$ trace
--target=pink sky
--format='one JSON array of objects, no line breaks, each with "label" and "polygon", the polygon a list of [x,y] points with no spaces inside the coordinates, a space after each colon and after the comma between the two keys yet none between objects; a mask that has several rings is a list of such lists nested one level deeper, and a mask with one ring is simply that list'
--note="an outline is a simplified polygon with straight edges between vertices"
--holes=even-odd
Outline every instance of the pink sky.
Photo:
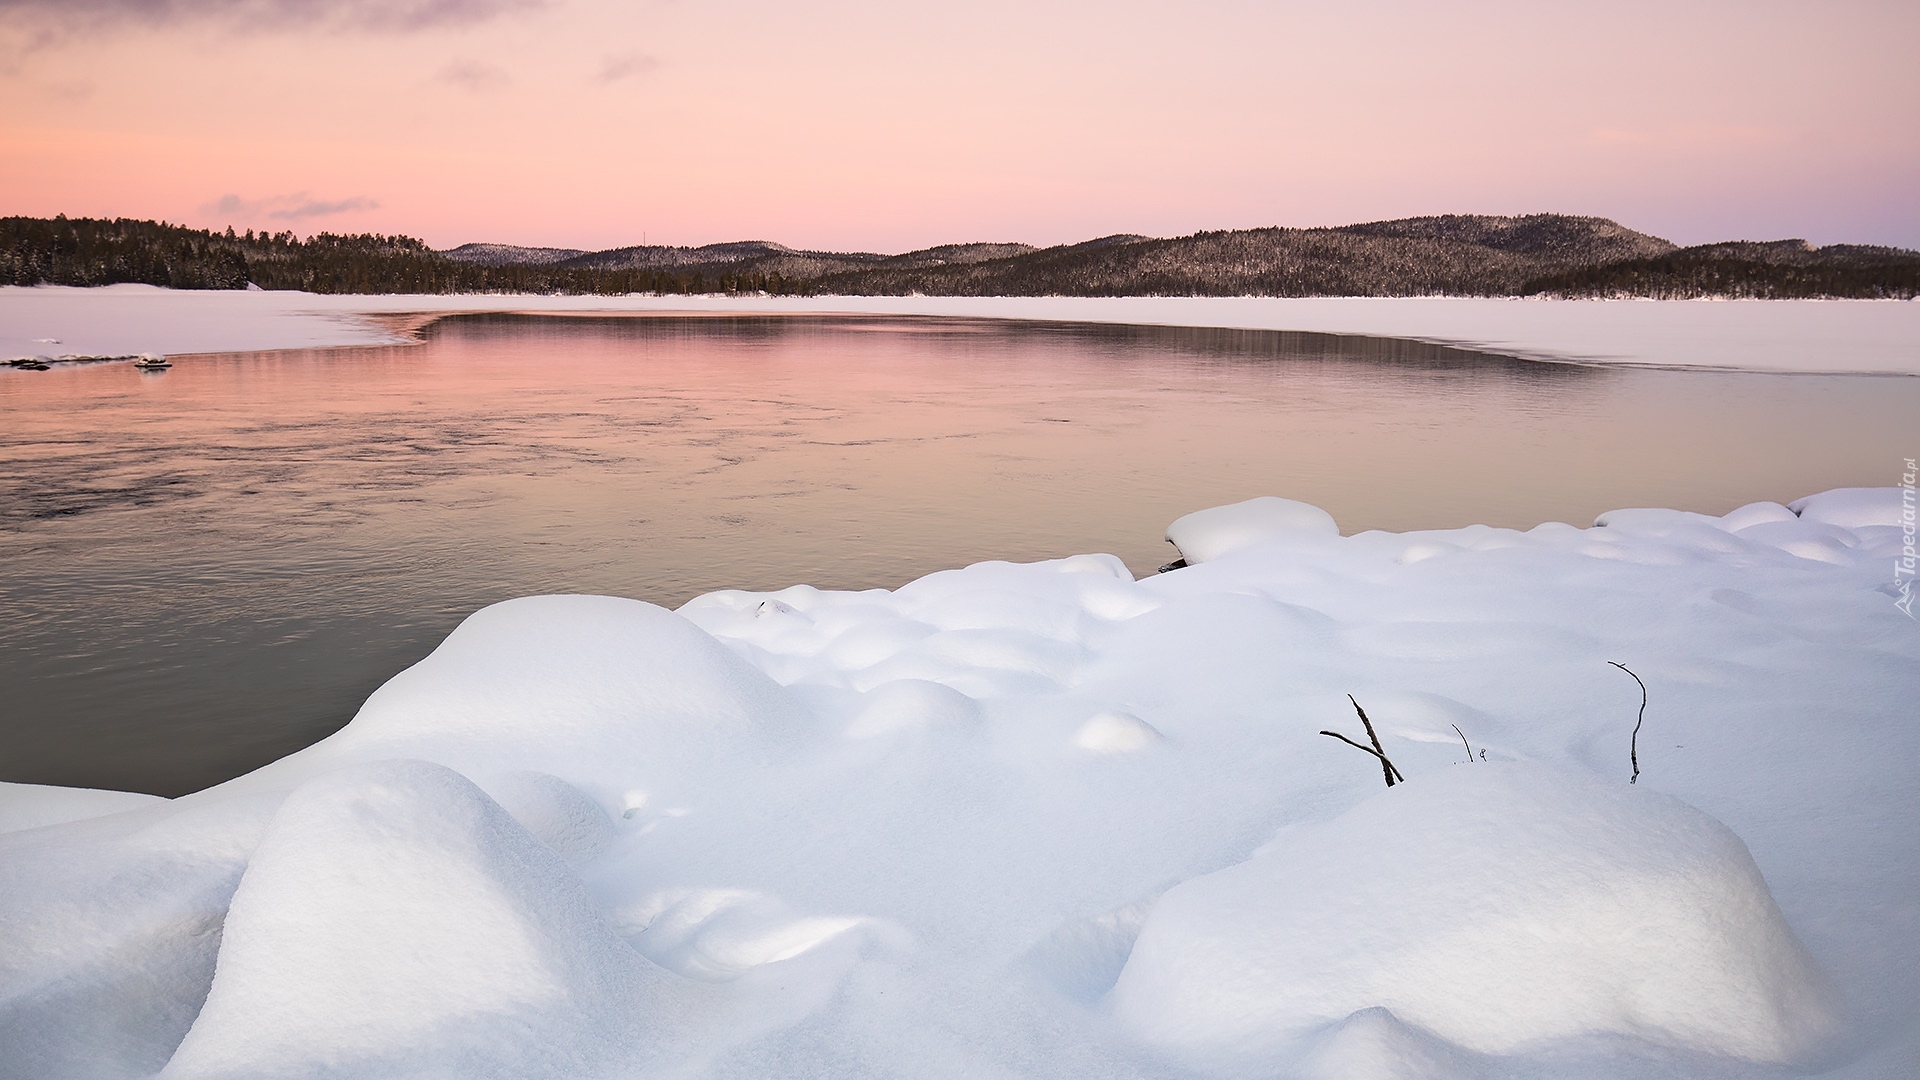
[{"label": "pink sky", "polygon": [[1200,229],[1338,224],[1418,214],[1560,212],[1602,215],[1683,243],[1788,237],[1920,247],[1920,3],[1889,3],[1538,3],[1002,3],[959,5],[579,0],[0,0],[0,214],[156,217],[200,226],[411,233],[441,247],[477,240],[590,248],[762,238],[802,247],[895,251],[955,240],[1066,242],[1117,232],[1177,235]]}]

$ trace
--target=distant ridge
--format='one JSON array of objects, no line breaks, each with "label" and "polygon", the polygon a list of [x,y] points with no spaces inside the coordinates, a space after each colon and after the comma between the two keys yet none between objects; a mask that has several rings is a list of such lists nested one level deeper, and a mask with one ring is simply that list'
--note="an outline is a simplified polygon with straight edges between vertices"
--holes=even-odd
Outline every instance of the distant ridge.
[{"label": "distant ridge", "polygon": [[587,254],[584,250],[578,249],[521,246],[485,243],[471,243],[438,253],[455,261],[488,266],[519,265],[549,265]]},{"label": "distant ridge", "polygon": [[779,295],[1379,296],[1748,297],[1913,298],[1920,293],[1920,251],[1860,245],[1816,247],[1801,240],[1720,243],[1684,248],[1603,218],[1534,213],[1521,216],[1441,215],[1329,227],[1208,231],[1171,239],[1121,234],[1045,249],[1017,243],[949,244],[894,255],[799,250],[759,239],[692,247],[641,245],[599,251],[477,243],[439,252],[404,236],[220,233],[140,220],[0,218],[0,284],[96,285],[134,282],[193,289],[270,288],[329,293],[763,293]]},{"label": "distant ridge", "polygon": [[[567,268],[667,270],[710,274],[717,270],[790,282],[796,292],[857,295],[1512,295],[1544,276],[1671,253],[1676,245],[1600,218],[1543,214],[1514,217],[1443,215],[1313,229],[1276,228],[1207,232],[1167,240],[1127,233],[1043,249],[1011,243],[948,245],[895,255],[801,251],[765,241],[744,241],[696,247],[639,246],[576,255],[553,263]],[[498,245],[465,245],[469,248],[505,249]]]},{"label": "distant ridge", "polygon": [[[798,280],[818,278],[826,274],[872,267],[920,268],[954,264],[967,264],[1015,256],[1037,250],[1029,245],[1013,243],[950,244],[891,256],[869,253],[845,253],[798,250],[767,241],[751,240],[692,247],[670,246],[630,246],[595,252],[573,252],[549,262],[566,268],[621,270],[665,270],[751,265],[758,273]],[[454,259],[467,249],[549,251],[563,249],[512,249],[503,245],[469,244],[443,253]],[[504,265],[515,260],[501,259],[491,264]]]},{"label": "distant ridge", "polygon": [[1545,215],[1503,217],[1451,215],[1312,229],[1276,228],[1207,232],[1172,239],[1108,238],[965,266],[910,269],[864,268],[828,275],[815,284],[823,292],[950,295],[1240,295],[1307,296],[1512,295],[1537,277],[1581,267],[1660,255],[1676,249],[1670,242],[1633,231],[1606,219]]},{"label": "distant ridge", "polygon": [[[765,241],[750,240],[714,244],[698,247],[654,246],[632,246],[593,252],[580,252],[566,260],[567,266],[592,269],[661,269],[694,266],[722,265],[802,254],[782,245]],[[857,258],[861,256],[842,256],[842,258]]]}]

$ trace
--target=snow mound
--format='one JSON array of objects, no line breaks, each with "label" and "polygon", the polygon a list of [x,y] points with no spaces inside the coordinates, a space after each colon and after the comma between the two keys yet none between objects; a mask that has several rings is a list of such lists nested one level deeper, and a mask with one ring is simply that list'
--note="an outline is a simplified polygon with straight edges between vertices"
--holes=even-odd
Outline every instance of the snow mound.
[{"label": "snow mound", "polygon": [[1486,1074],[1471,1054],[1400,1022],[1389,1010],[1377,1007],[1357,1012],[1309,1040],[1290,1072],[1301,1080],[1430,1080]]},{"label": "snow mound", "polygon": [[1689,529],[1724,528],[1724,522],[1705,514],[1661,508],[1625,508],[1604,512],[1596,517],[1594,524],[1596,528],[1606,528],[1654,536],[1669,535]]},{"label": "snow mound", "polygon": [[867,693],[867,702],[845,732],[849,738],[868,738],[902,731],[951,727],[964,728],[978,723],[981,711],[973,699],[943,684],[919,679],[900,679],[881,684]]},{"label": "snow mound", "polygon": [[160,797],[146,794],[92,789],[0,782],[0,834],[109,815],[164,803]]},{"label": "snow mound", "polygon": [[204,1008],[162,1074],[169,1078],[445,1075],[454,1076],[576,1077],[621,1074],[644,1048],[655,983],[664,978],[613,933],[562,860],[463,776],[429,762],[394,761],[339,770],[303,785],[281,804],[252,858],[228,912],[215,975]]},{"label": "snow mound", "polygon": [[1676,1050],[1765,1063],[1804,1061],[1834,1031],[1835,1013],[1825,979],[1786,926],[1745,845],[1718,821],[1667,796],[1520,763],[1478,763],[1433,771],[1367,800],[1329,823],[1287,831],[1244,863],[1185,882],[1165,894],[1146,923],[1112,994],[1118,1018],[1137,1038],[1199,1064],[1261,1067],[1289,1059],[1303,1038],[1365,1009],[1384,1008],[1398,1021],[1477,1054],[1525,1053],[1568,1040],[1621,1035]]},{"label": "snow mound", "polygon": [[1081,749],[1104,754],[1137,752],[1163,742],[1165,737],[1151,725],[1130,713],[1122,711],[1107,711],[1095,715],[1084,722],[1076,731],[1074,744]]},{"label": "snow mound", "polygon": [[1794,501],[1788,505],[1804,521],[1822,523],[1848,529],[1876,526],[1898,527],[1913,518],[1904,510],[1902,489],[1896,488],[1842,488],[1828,491]]},{"label": "snow mound", "polygon": [[1721,518],[1721,527],[1733,532],[1738,532],[1751,526],[1770,523],[1795,521],[1799,518],[1787,507],[1775,502],[1759,502],[1748,504],[1728,513]]},{"label": "snow mound", "polygon": [[323,742],[254,775],[284,785],[348,763],[397,758],[434,760],[472,776],[488,776],[509,768],[547,773],[595,794],[641,788],[658,793],[695,791],[713,780],[767,763],[815,735],[813,718],[787,690],[690,622],[673,612],[640,601],[598,596],[536,596],[496,603],[469,616],[432,654],[387,682],[369,698],[349,725]]},{"label": "snow mound", "polygon": [[485,778],[480,782],[484,791],[530,833],[577,867],[602,854],[615,840],[613,824],[602,807],[577,788],[549,774],[522,770]]},{"label": "snow mound", "polygon": [[1173,521],[1165,535],[1189,564],[1200,564],[1264,542],[1297,537],[1338,537],[1338,524],[1326,511],[1306,503],[1270,496],[1263,496],[1237,503],[1193,512]]}]

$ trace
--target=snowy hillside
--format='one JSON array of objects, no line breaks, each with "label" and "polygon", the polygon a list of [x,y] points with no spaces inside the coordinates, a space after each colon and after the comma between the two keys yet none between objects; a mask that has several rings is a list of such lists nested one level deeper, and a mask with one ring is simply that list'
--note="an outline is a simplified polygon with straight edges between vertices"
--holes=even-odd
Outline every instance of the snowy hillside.
[{"label": "snowy hillside", "polygon": [[[1190,515],[1172,530],[1191,566],[1137,582],[1108,555],[942,571],[893,591],[710,593],[674,613],[636,601],[588,596],[530,597],[481,610],[325,742],[225,785],[174,801],[0,786],[0,862],[0,1077],[67,1077],[1324,1077],[1911,1076],[1920,1070],[1920,741],[1920,627],[1898,605],[1895,566],[1913,526],[1896,488],[1745,507],[1721,519],[1668,510],[1618,510],[1596,526],[1347,536],[1316,509],[1272,499]],[[1320,732],[1368,741],[1348,694],[1364,707],[1402,782],[1388,787],[1381,762]]]}]

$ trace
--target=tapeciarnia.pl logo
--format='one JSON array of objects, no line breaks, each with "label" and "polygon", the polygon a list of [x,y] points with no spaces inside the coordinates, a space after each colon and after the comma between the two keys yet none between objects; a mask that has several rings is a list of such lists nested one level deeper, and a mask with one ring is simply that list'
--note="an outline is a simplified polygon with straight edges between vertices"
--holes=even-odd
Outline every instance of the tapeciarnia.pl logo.
[{"label": "tapeciarnia.pl logo", "polygon": [[1896,606],[1910,618],[1915,618],[1913,610],[1913,587],[1916,570],[1916,472],[1916,459],[1904,460],[1905,470],[1902,476],[1902,503],[1901,526],[1903,534],[1903,544],[1900,556],[1895,559],[1895,584],[1898,591]]}]

